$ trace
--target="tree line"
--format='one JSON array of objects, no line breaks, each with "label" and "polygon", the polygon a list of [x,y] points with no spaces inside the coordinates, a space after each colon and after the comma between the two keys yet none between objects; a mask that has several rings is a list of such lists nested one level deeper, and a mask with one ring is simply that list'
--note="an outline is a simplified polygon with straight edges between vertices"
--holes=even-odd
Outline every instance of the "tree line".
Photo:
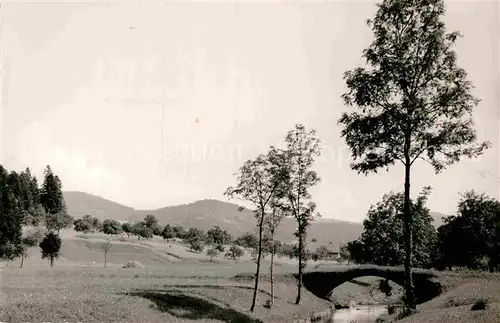
[{"label": "tree line", "polygon": [[[475,270],[500,271],[500,204],[498,200],[472,190],[463,193],[457,207],[456,215],[447,216],[443,218],[444,223],[436,229],[430,211],[425,205],[430,193],[430,188],[426,187],[412,204],[413,229],[412,262],[415,267],[440,269],[466,268]],[[404,264],[405,257],[403,221],[403,193],[391,192],[383,196],[382,201],[371,207],[363,224],[364,230],[359,239],[347,243],[348,258],[357,264],[374,264],[384,266],[400,266]]]},{"label": "tree line", "polygon": [[[224,245],[230,245],[225,256],[235,259],[240,257],[245,253],[244,249],[250,250],[253,260],[257,260],[258,239],[255,233],[247,232],[235,238],[226,230],[218,226],[214,226],[205,232],[204,230],[196,228],[191,228],[187,229],[180,225],[175,225],[167,224],[162,226],[154,215],[147,214],[144,219],[133,224],[126,222],[121,223],[113,219],[106,219],[101,222],[98,218],[88,215],[74,221],[74,230],[85,234],[99,232],[109,235],[116,235],[125,234],[129,237],[134,235],[138,239],[150,239],[157,235],[167,241],[174,239],[179,239],[185,242],[189,247],[190,251],[198,252],[203,251],[205,246],[209,246],[207,253],[211,258],[226,251]],[[276,255],[289,257],[291,259],[298,257],[297,244],[285,243],[275,239],[274,242],[267,236],[265,236],[262,245],[262,251],[261,258],[271,254],[272,252]],[[325,255],[318,251],[318,259]],[[307,252],[308,255],[313,253]]]},{"label": "tree line", "polygon": [[[10,260],[21,257],[21,267],[29,247],[40,246],[42,259],[49,259],[51,267],[54,263],[54,259],[58,257],[62,242],[59,233],[61,229],[68,227],[72,224],[73,218],[67,214],[62,191],[62,184],[58,176],[54,174],[49,165],[44,171],[44,180],[40,186],[36,177],[32,175],[29,167],[21,172],[9,171],[0,164],[0,258]],[[40,228],[23,233],[23,225],[37,226],[42,223],[46,229],[46,233]]]}]

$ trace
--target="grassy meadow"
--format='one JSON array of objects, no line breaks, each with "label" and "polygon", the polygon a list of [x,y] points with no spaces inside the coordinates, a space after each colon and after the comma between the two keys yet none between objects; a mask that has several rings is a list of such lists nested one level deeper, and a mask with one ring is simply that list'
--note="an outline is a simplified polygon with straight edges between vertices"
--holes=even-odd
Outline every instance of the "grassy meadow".
[{"label": "grassy meadow", "polygon": [[[54,267],[50,267],[48,261],[41,259],[38,248],[29,249],[23,268],[19,268],[20,258],[2,265],[1,272],[2,309],[0,313],[0,321],[5,322],[240,322],[294,322],[330,308],[332,303],[318,298],[304,289],[301,306],[294,305],[296,293],[296,280],[290,274],[296,272],[296,261],[281,257],[276,260],[275,271],[277,275],[275,304],[269,309],[265,305],[269,298],[270,283],[266,276],[269,272],[269,259],[264,259],[262,267],[263,277],[260,284],[256,308],[254,314],[249,312],[253,283],[252,279],[238,279],[236,275],[251,276],[256,268],[248,252],[238,260],[227,259],[222,255],[214,257],[213,261],[204,253],[192,253],[183,243],[172,241],[168,242],[156,237],[145,242],[136,238],[105,237],[101,234],[89,234],[84,238],[70,229],[60,233],[64,240],[61,254]],[[429,322],[482,322],[489,323],[500,322],[500,275],[469,273],[441,273],[440,278],[445,289],[442,295],[419,306],[418,313],[401,321],[406,323]],[[344,304],[353,299],[358,304],[368,304],[386,301],[381,295],[373,292],[378,278],[364,277],[346,283],[333,290],[332,298]],[[104,268],[104,254],[99,246],[108,239],[112,240],[112,247],[107,256],[107,268]],[[471,307],[483,298],[488,303],[485,310],[472,311]],[[121,268],[124,264],[132,260],[139,262],[143,268]],[[307,271],[321,268],[323,263],[310,261]],[[325,264],[329,267],[345,271],[350,266]]]}]

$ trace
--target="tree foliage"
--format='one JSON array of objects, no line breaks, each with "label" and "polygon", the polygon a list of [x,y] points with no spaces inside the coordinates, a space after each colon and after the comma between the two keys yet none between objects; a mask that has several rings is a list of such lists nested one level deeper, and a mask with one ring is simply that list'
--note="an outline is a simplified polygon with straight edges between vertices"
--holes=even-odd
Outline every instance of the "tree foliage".
[{"label": "tree foliage", "polygon": [[357,106],[357,111],[342,114],[339,122],[343,127],[341,134],[350,148],[354,161],[351,165],[352,169],[364,174],[402,162],[405,169],[404,229],[406,238],[405,248],[407,257],[405,263],[406,277],[406,305],[411,311],[415,309],[411,268],[412,236],[412,219],[410,211],[410,168],[418,158],[431,164],[437,174],[446,167],[457,162],[464,156],[471,158],[479,155],[491,145],[487,142],[478,143],[472,115],[473,109],[480,101],[471,94],[472,85],[463,69],[458,66],[454,46],[460,34],[456,32],[447,33],[442,18],[445,12],[443,0],[384,0],[378,7],[375,17],[368,21],[375,38],[372,43],[363,53],[367,67],[346,72],[344,76],[348,89],[343,98],[347,106]]},{"label": "tree foliage", "polygon": [[257,249],[258,247],[258,239],[256,235],[251,233],[247,232],[238,237],[234,242],[237,245],[246,248]]},{"label": "tree foliage", "polygon": [[254,213],[257,221],[258,237],[255,283],[250,311],[253,312],[255,306],[259,281],[260,265],[262,254],[262,244],[264,229],[264,222],[266,214],[270,211],[270,201],[278,194],[282,191],[282,186],[286,182],[287,170],[284,166],[286,165],[282,151],[271,146],[267,154],[260,154],[255,159],[247,161],[240,167],[236,187],[230,187],[226,190],[225,195],[231,198],[236,198],[250,202],[254,207]]},{"label": "tree foliage", "polygon": [[40,196],[40,200],[43,207],[46,213],[51,214],[60,214],[65,213],[66,209],[63,196],[62,189],[62,184],[58,176],[53,173],[51,167],[47,166],[44,172],[44,181],[41,189]]},{"label": "tree foliage", "polygon": [[86,234],[90,232],[91,230],[91,228],[90,223],[89,223],[83,219],[76,219],[73,224],[74,226],[74,230],[77,232],[82,232]]},{"label": "tree foliage", "polygon": [[294,235],[298,238],[299,258],[299,270],[297,298],[295,303],[299,304],[301,299],[302,277],[302,273],[306,265],[306,260],[304,257],[306,253],[307,229],[314,218],[320,216],[316,211],[316,205],[313,201],[309,189],[319,183],[320,179],[318,175],[312,168],[316,159],[321,154],[320,145],[320,141],[316,134],[315,130],[307,130],[303,125],[297,124],[294,128],[288,132],[285,138],[286,147],[283,154],[285,161],[285,173],[282,193],[285,203],[281,206],[285,213],[289,213],[293,216],[297,223],[297,229]]},{"label": "tree foliage", "polygon": [[184,227],[180,226],[173,226],[174,236],[175,237],[180,239],[184,239],[186,235],[186,231],[185,231]]},{"label": "tree foliage", "polygon": [[233,258],[235,260],[241,257],[244,253],[243,249],[242,249],[236,245],[233,244],[225,255],[227,257]]},{"label": "tree foliage", "polygon": [[200,229],[196,228],[190,228],[186,234],[184,236],[184,240],[185,240],[189,243],[193,241],[200,241],[206,240],[206,235],[204,231]]},{"label": "tree foliage", "polygon": [[9,173],[1,164],[0,167],[0,258],[13,259],[19,256],[23,256],[22,263],[25,255],[26,246],[22,236],[22,225],[38,225],[45,215],[44,207],[42,206],[41,193],[36,177],[32,175],[29,167],[19,173],[13,171]]},{"label": "tree foliage", "polygon": [[39,244],[39,246],[41,249],[42,259],[50,259],[50,266],[53,267],[54,265],[54,260],[59,257],[59,253],[62,245],[62,241],[58,234],[53,232],[49,232],[43,239]]},{"label": "tree foliage", "polygon": [[231,243],[233,239],[231,235],[227,231],[222,229],[218,226],[214,226],[209,230],[207,232],[207,242],[213,244],[227,244]]},{"label": "tree foliage", "polygon": [[445,218],[445,224],[438,228],[439,244],[439,255],[438,264],[442,267],[450,267],[454,266],[465,267],[472,269],[481,269],[483,259],[487,259],[486,268],[491,271],[500,270],[500,201],[487,196],[483,193],[480,194],[472,190],[465,192],[458,204],[457,215]]},{"label": "tree foliage", "polygon": [[64,229],[69,228],[74,224],[75,220],[70,215],[65,212],[61,212],[63,213],[46,213],[44,223],[47,230],[56,232],[59,234],[60,230]]},{"label": "tree foliage", "polygon": [[23,251],[22,240],[22,228],[23,218],[19,201],[16,196],[17,191],[16,184],[17,174],[13,173],[9,174],[7,170],[2,166],[0,164],[0,258],[11,260],[21,255]]},{"label": "tree foliage", "polygon": [[141,221],[142,222],[138,222],[132,226],[132,232],[140,241],[140,238],[149,239],[153,237],[153,230],[149,227],[143,222]]},{"label": "tree foliage", "polygon": [[349,263],[350,260],[351,262],[351,255],[348,247],[347,244],[342,244],[339,249],[338,261],[341,262],[346,261]]},{"label": "tree foliage", "polygon": [[210,258],[210,262],[214,261],[213,260],[213,257],[217,256],[219,253],[219,251],[218,250],[214,248],[211,248],[207,250],[207,256],[211,257]]},{"label": "tree foliage", "polygon": [[133,233],[132,225],[130,223],[126,222],[125,221],[122,225],[122,231],[126,233],[127,235],[131,235],[129,234]]},{"label": "tree foliage", "polygon": [[[368,212],[367,218],[363,222],[364,229],[358,243],[349,244],[347,248],[349,253],[357,263],[367,263],[385,266],[400,266],[404,264],[405,256],[405,247],[403,229],[403,216],[404,192],[396,193],[391,192],[384,195],[381,202],[371,206]],[[430,214],[429,209],[425,206],[430,192],[430,187],[425,187],[414,203],[412,200],[413,234],[413,242],[412,262],[415,266],[423,268],[430,268],[433,264],[433,258],[437,244],[437,233],[432,223],[433,219]]]},{"label": "tree foliage", "polygon": [[175,232],[171,225],[167,224],[163,229],[163,230],[161,233],[162,238],[166,240],[167,240],[171,239],[175,237]]},{"label": "tree foliage", "polygon": [[104,234],[108,234],[113,235],[120,234],[122,231],[122,227],[118,221],[110,219],[107,219],[102,222],[102,231]]},{"label": "tree foliage", "polygon": [[203,251],[204,247],[203,246],[202,240],[194,238],[195,239],[190,239],[188,242],[189,246],[189,250],[192,251],[199,252]]}]

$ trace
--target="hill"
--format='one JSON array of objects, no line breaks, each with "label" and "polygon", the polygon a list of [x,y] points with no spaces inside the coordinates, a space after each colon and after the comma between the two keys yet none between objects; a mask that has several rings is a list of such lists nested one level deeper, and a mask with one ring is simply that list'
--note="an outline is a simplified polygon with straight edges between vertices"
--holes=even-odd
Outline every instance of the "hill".
[{"label": "hill", "polygon": [[[216,225],[228,231],[234,236],[238,236],[246,232],[255,232],[256,224],[253,212],[247,208],[240,212],[236,204],[215,200],[204,200],[182,205],[165,207],[154,210],[137,210],[91,194],[72,191],[74,192],[63,192],[68,211],[72,216],[79,218],[86,214],[90,214],[102,220],[109,218],[115,220],[132,222],[141,221],[147,213],[156,216],[160,224],[182,225],[187,228],[192,227],[207,230]],[[319,219],[313,222],[308,232],[308,240],[317,239],[315,245],[326,244],[331,245],[333,249],[337,249],[340,243],[358,238],[362,231],[362,224],[357,222],[350,222],[331,219]],[[294,220],[288,218],[283,221],[277,234],[277,238],[282,241],[293,241],[296,225]],[[436,225],[441,223],[442,213],[433,213]],[[316,247],[311,245],[312,249]]]}]

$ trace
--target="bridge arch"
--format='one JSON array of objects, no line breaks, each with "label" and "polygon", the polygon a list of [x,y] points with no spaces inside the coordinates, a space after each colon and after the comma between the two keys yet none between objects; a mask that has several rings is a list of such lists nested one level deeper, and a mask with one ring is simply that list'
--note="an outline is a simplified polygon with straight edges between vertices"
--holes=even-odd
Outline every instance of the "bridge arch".
[{"label": "bridge arch", "polygon": [[[394,267],[362,266],[357,267],[343,268],[333,268],[303,273],[302,281],[305,288],[316,296],[323,299],[328,300],[328,297],[334,288],[354,279],[366,276],[374,276],[384,278],[390,280],[404,287],[405,283],[405,277],[404,268]],[[435,274],[429,271],[421,270],[415,270],[413,273],[413,279],[415,290],[415,295],[416,303],[419,304],[426,302],[442,293],[442,287]]]}]

